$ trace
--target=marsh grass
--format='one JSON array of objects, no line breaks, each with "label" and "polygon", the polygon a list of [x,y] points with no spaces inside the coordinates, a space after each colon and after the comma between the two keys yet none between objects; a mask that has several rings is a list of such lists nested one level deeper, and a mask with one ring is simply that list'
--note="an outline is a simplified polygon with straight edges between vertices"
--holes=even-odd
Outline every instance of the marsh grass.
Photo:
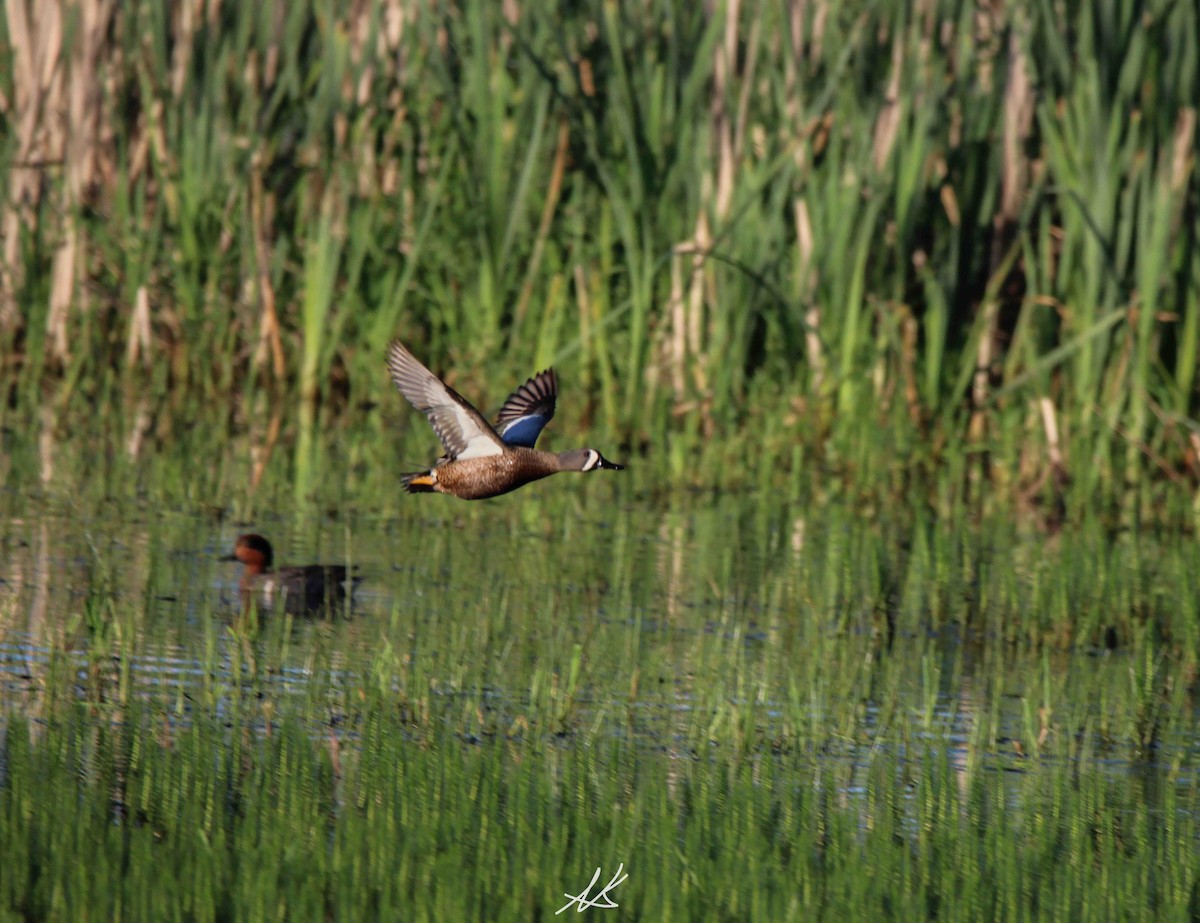
[{"label": "marsh grass", "polygon": [[[623,861],[631,877],[613,896],[628,913],[661,919],[892,915],[971,919],[1064,913],[1083,919],[1188,919],[1196,877],[1194,547],[1146,536],[1063,533],[1056,544],[1015,526],[980,529],[908,516],[866,517],[831,503],[818,509],[751,494],[677,498],[669,506],[614,506],[604,483],[487,505],[385,501],[377,511],[354,499],[335,517],[260,519],[285,560],[356,560],[368,578],[349,620],[242,619],[232,587],[236,574],[214,560],[244,525],[158,512],[121,523],[109,509],[137,510],[129,483],[64,503],[51,496],[5,527],[12,563],[1,643],[29,650],[20,674],[6,673],[0,815],[4,908],[27,918],[301,916],[512,919],[550,916],[603,865],[605,881]],[[32,562],[43,555],[59,578],[47,589],[45,623],[27,621],[38,594]],[[291,497],[291,484],[265,479],[264,499]]]},{"label": "marsh grass", "polygon": [[622,861],[631,877],[613,896],[629,914],[681,920],[718,914],[760,920],[812,913],[930,915],[945,919],[991,919],[1016,914],[1094,919],[1189,919],[1194,906],[1197,822],[1196,785],[1085,768],[1076,760],[1025,758],[1009,767],[963,766],[943,735],[899,714],[866,745],[847,744],[844,759],[808,746],[731,748],[716,741],[693,751],[600,735],[589,737],[518,733],[481,741],[447,709],[422,730],[392,704],[362,706],[344,725],[323,729],[293,716],[264,717],[260,700],[223,715],[196,709],[182,727],[155,705],[134,704],[112,725],[73,708],[40,727],[12,717],[5,732],[3,804],[4,906],[30,917],[76,917],[82,912],[129,918],[323,915],[515,920],[548,917],[603,864],[608,875]]},{"label": "marsh grass", "polygon": [[[99,404],[118,403],[167,444],[219,407],[236,433],[303,402],[352,419],[394,403],[380,360],[387,339],[399,333],[462,391],[494,407],[512,383],[553,361],[571,382],[557,428],[618,444],[674,483],[825,488],[830,479],[881,503],[942,496],[980,508],[1022,509],[1053,527],[1101,507],[1119,523],[1191,520],[1184,498],[1196,482],[1196,148],[1197,49],[1172,37],[1196,33],[1196,11],[1187,4],[1072,4],[1060,14],[1035,3],[987,10],[886,4],[833,12],[826,4],[654,10],[615,5],[407,7],[387,0],[332,14],[311,4],[115,6],[92,2],[0,20],[15,63],[5,88],[5,259],[0,288],[5,424],[24,429],[44,401],[71,427]],[[289,444],[319,422],[283,431]]]},{"label": "marsh grass", "polygon": [[[650,919],[1195,919],[1197,910],[1195,742],[1200,555],[1195,542],[1197,316],[1196,148],[1197,12],[1187,4],[936,6],[533,6],[361,4],[343,12],[307,3],[111,5],[7,4],[0,28],[14,65],[4,76],[0,286],[0,520],[1,524],[0,913],[13,918],[546,919],[600,867],[631,873],[614,897],[627,915]],[[486,505],[402,495],[396,474],[437,457],[436,439],[387,384],[382,349],[397,334],[486,413],[536,368],[558,364],[565,385],[547,448],[590,442],[630,467],[619,477],[542,484]],[[349,620],[244,619],[216,557],[251,526],[270,534],[282,559],[357,562],[367,579]]]}]

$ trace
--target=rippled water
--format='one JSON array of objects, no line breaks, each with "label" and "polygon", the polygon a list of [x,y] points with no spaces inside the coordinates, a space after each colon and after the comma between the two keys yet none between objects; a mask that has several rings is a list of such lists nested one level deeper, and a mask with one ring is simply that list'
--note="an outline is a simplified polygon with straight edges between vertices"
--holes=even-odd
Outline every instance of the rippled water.
[{"label": "rippled water", "polygon": [[[135,696],[162,704],[171,720],[184,723],[197,700],[216,703],[245,689],[312,719],[315,730],[342,725],[346,700],[367,682],[389,683],[399,697],[429,699],[425,707],[458,722],[462,710],[479,710],[479,728],[523,727],[531,717],[562,707],[569,728],[631,739],[669,755],[702,758],[705,742],[746,733],[734,724],[751,715],[753,744],[762,748],[808,746],[851,768],[874,748],[943,747],[956,761],[1023,773],[1038,759],[1089,759],[1107,771],[1161,771],[1184,783],[1193,779],[1195,712],[1162,722],[1152,741],[1138,741],[1136,683],[1147,668],[1129,648],[1077,644],[1063,649],[1030,650],[956,621],[886,611],[887,592],[869,585],[854,593],[854,554],[887,554],[887,543],[865,544],[853,521],[812,524],[783,510],[749,512],[737,497],[667,509],[649,504],[613,510],[560,494],[530,502],[465,505],[439,498],[412,498],[408,519],[341,517],[240,523],[170,515],[76,521],[53,510],[4,524],[4,582],[0,589],[0,708],[36,715],[54,689],[83,699]],[[352,562],[362,575],[349,619],[268,619],[260,632],[249,632],[238,614],[237,565],[219,562],[239,533],[253,528],[274,539],[279,563]],[[575,667],[579,673],[566,705],[556,701]],[[897,741],[897,719],[916,733]],[[830,571],[840,566],[849,574],[831,583]],[[481,732],[465,721],[464,738]]]}]

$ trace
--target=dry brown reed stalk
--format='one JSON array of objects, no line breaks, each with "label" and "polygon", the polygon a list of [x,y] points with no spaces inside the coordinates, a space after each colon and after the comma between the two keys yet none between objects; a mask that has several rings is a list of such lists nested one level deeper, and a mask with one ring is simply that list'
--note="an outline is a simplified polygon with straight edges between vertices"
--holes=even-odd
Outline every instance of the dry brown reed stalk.
[{"label": "dry brown reed stalk", "polygon": [[908,305],[899,305],[901,316],[900,324],[901,334],[901,368],[906,406],[910,420],[919,431],[923,431],[925,418],[916,379],[919,353],[918,345],[920,330],[919,322]]},{"label": "dry brown reed stalk", "polygon": [[[746,130],[762,17],[751,16],[749,35],[742,36],[740,26],[741,8],[739,0],[726,2],[722,40],[713,44],[709,119],[714,169],[701,178],[701,200],[692,237],[674,248],[665,355],[677,409],[688,402],[688,389],[684,369],[690,367],[696,392],[703,397],[709,389],[709,338],[705,336],[705,304],[716,299],[715,282],[707,268],[707,258],[714,244],[712,224],[723,225],[732,207],[738,169],[745,149]],[[710,435],[715,426],[710,414],[711,400],[700,400],[703,432]],[[681,261],[690,255],[690,267],[685,291]],[[727,103],[733,95],[737,80],[736,112],[731,115]],[[738,48],[748,49],[739,67]]]},{"label": "dry brown reed stalk", "polygon": [[1181,193],[1195,164],[1195,142],[1197,113],[1195,107],[1182,107],[1179,112],[1172,147],[1171,189],[1175,193]]},{"label": "dry brown reed stalk", "polygon": [[59,3],[44,3],[39,0],[6,0],[5,6],[12,58],[13,98],[7,101],[13,114],[10,124],[16,127],[16,154],[8,176],[8,194],[0,205],[0,236],[4,237],[3,258],[0,262],[0,329],[13,332],[23,329],[24,321],[18,309],[18,293],[26,280],[21,255],[21,227],[33,227],[44,190],[45,171],[49,166],[61,164],[63,141],[60,122],[51,115],[64,111],[64,77],[60,62],[63,39],[63,9]]},{"label": "dry brown reed stalk", "polygon": [[677,406],[683,402],[686,389],[685,367],[686,363],[686,348],[685,341],[687,324],[685,315],[683,273],[681,263],[682,255],[676,251],[672,258],[670,268],[670,294],[668,306],[669,326],[670,334],[664,344],[671,385]]},{"label": "dry brown reed stalk", "polygon": [[170,87],[175,100],[183,97],[195,45],[195,35],[205,0],[183,0],[173,3],[173,42]]},{"label": "dry brown reed stalk", "polygon": [[1065,457],[1060,436],[1056,409],[1049,397],[1043,396],[1037,401],[1042,420],[1043,428],[1045,434],[1050,464],[1053,474],[1058,477],[1065,473]]},{"label": "dry brown reed stalk", "polygon": [[250,452],[251,458],[251,474],[249,490],[252,494],[260,484],[279,438],[281,429],[283,408],[276,402],[273,407],[270,420],[265,433],[260,440],[252,435]]},{"label": "dry brown reed stalk", "polygon": [[[710,121],[715,162],[715,186],[709,189],[714,218],[719,222],[727,215],[732,199],[737,161],[736,152],[740,138],[736,137],[735,126],[727,110],[727,100],[736,77],[739,40],[739,0],[729,0],[725,7],[725,21],[723,41],[713,44],[713,81],[710,106]],[[698,232],[695,242],[702,251],[708,251]]]},{"label": "dry brown reed stalk", "polygon": [[[592,355],[591,347],[592,327],[591,317],[592,311],[588,279],[583,264],[576,261],[573,267],[573,279],[579,317],[581,350],[584,356]],[[583,382],[585,393],[591,390],[586,386],[591,383],[585,378]],[[587,376],[587,366],[585,363],[584,372]]]},{"label": "dry brown reed stalk", "polygon": [[801,81],[800,77],[804,55],[803,47],[804,35],[804,3],[800,0],[793,0],[788,4],[786,17],[788,36],[788,46],[790,53],[783,55],[785,96],[784,112],[787,128],[794,137],[800,134],[803,110],[801,94]]},{"label": "dry brown reed stalk", "polygon": [[[69,322],[72,310],[87,311],[87,288],[83,284],[88,240],[78,218],[81,209],[97,197],[97,191],[111,186],[114,172],[114,143],[109,110],[104,106],[105,79],[121,51],[108,40],[117,12],[116,0],[60,0],[56,2],[6,0],[6,11],[14,42],[15,111],[20,153],[10,171],[9,198],[0,205],[0,224],[5,242],[0,277],[0,327],[11,331],[23,326],[15,304],[25,273],[20,258],[21,226],[32,227],[42,197],[49,194],[55,207],[42,213],[56,215],[62,223],[41,232],[59,241],[51,263],[47,323],[48,355],[64,363],[70,356]],[[174,38],[170,85],[175,98],[183,95],[200,15],[207,5],[210,24],[219,3],[190,0],[173,5]],[[161,126],[161,100],[150,104],[145,125],[129,139],[129,175],[132,180],[146,170],[151,142],[165,163],[170,159]],[[127,351],[130,362],[149,363],[149,304],[143,287],[134,306]],[[61,166],[61,185],[56,188],[46,182],[46,166]]]},{"label": "dry brown reed stalk", "polygon": [[[1005,252],[1010,249],[1019,215],[1028,187],[1028,164],[1022,153],[1031,128],[1033,115],[1033,95],[1019,21],[1014,21],[1008,35],[1006,86],[1005,90],[1002,146],[1003,152],[1000,207],[993,220],[994,228],[991,268],[995,275],[1006,259]],[[980,308],[985,312],[976,355],[976,369],[972,383],[972,413],[968,428],[968,441],[977,445],[985,439],[987,430],[986,407],[989,397],[989,374],[997,349],[999,298],[988,298]],[[972,470],[972,480],[988,476],[986,455],[980,454],[981,464]]]},{"label": "dry brown reed stalk", "polygon": [[798,264],[795,277],[797,286],[796,296],[800,304],[809,304],[804,316],[806,357],[810,370],[812,392],[819,393],[824,383],[825,360],[820,333],[821,319],[821,309],[815,295],[819,278],[819,270],[813,262],[815,242],[807,200],[801,196],[794,203],[794,221],[797,238]]},{"label": "dry brown reed stalk", "polygon": [[570,139],[569,123],[564,120],[560,122],[555,155],[542,212],[525,276],[514,314],[513,336],[521,330],[527,309],[532,296],[536,277],[551,230],[553,219],[561,195],[563,179],[565,175]]},{"label": "dry brown reed stalk", "polygon": [[[705,270],[712,239],[708,230],[707,213],[702,209],[699,213],[694,241],[678,245],[673,251],[671,262],[671,289],[667,308],[668,324],[661,349],[674,394],[674,413],[680,417],[695,412],[699,414],[701,429],[706,438],[711,437],[716,429],[712,414],[712,401],[708,391],[707,361],[709,357],[704,345],[703,326],[705,297],[715,299],[715,287]],[[700,400],[691,400],[688,395],[686,370],[690,364],[696,391]],[[686,291],[684,285],[685,259],[690,261],[687,271],[690,281]]]},{"label": "dry brown reed stalk", "polygon": [[[407,24],[415,18],[419,11],[415,4],[374,3],[369,0],[358,0],[346,17],[346,31],[350,38],[350,59],[357,76],[352,91],[345,94],[349,110],[355,111],[355,122],[368,125],[379,117],[379,107],[374,101],[372,88],[380,78],[403,84],[403,76],[390,71],[403,71],[402,38]],[[396,133],[388,132],[382,136],[380,149],[370,145],[360,146],[356,159],[356,193],[363,198],[395,195],[397,183]],[[395,88],[390,95],[385,108],[393,126],[401,126],[407,117],[401,89]]]},{"label": "dry brown reed stalk", "polygon": [[1193,478],[1200,480],[1200,434],[1195,431],[1190,431],[1187,436],[1187,448],[1184,453],[1185,462],[1191,471]]},{"label": "dry brown reed stalk", "polygon": [[886,167],[894,146],[899,127],[902,110],[899,97],[901,76],[905,65],[904,46],[905,34],[897,29],[892,45],[888,82],[882,107],[876,120],[872,144],[872,162],[876,172],[882,172]]},{"label": "dry brown reed stalk", "polygon": [[269,253],[273,227],[272,210],[268,208],[267,199],[264,193],[261,166],[257,164],[251,172],[250,209],[258,291],[261,307],[259,341],[253,354],[252,363],[257,368],[263,365],[270,353],[272,373],[276,381],[283,381],[286,374],[286,367],[274,288],[270,276]]},{"label": "dry brown reed stalk", "polygon": [[[63,168],[63,235],[52,264],[47,330],[51,356],[65,362],[69,357],[68,322],[72,305],[87,311],[87,289],[80,284],[85,268],[86,236],[78,220],[79,211],[111,172],[111,129],[105,129],[105,112],[102,102],[103,75],[108,62],[105,54],[109,24],[115,8],[115,0],[74,0],[62,7],[73,20],[73,44],[66,62],[67,74],[65,122],[60,118]],[[41,4],[38,13],[45,13],[53,4]]]},{"label": "dry brown reed stalk", "polygon": [[[794,201],[794,221],[798,258],[795,276],[796,284],[795,296],[800,304],[808,304],[804,317],[806,359],[811,373],[810,388],[815,393],[821,391],[825,376],[825,360],[820,333],[821,321],[821,308],[815,297],[819,280],[819,269],[814,263],[815,242],[807,199],[802,196]],[[804,124],[806,113],[801,101],[800,76],[805,55],[819,61],[826,5],[819,3],[814,14],[810,40],[806,49],[805,25],[808,9],[807,0],[793,0],[789,4],[787,17],[792,53],[785,58],[786,113],[793,137],[800,139],[813,134],[811,127]],[[793,147],[797,164],[803,168],[809,166],[811,145],[797,142]]]},{"label": "dry brown reed stalk", "polygon": [[[1004,101],[1003,130],[1003,153],[1000,210],[995,220],[1011,225],[1017,221],[1027,191],[1029,178],[1028,170],[1029,162],[1023,152],[1031,129],[1034,111],[1033,90],[1029,74],[1029,67],[1018,28],[1010,31],[1008,45],[1008,70]],[[993,266],[999,261],[993,258]]]},{"label": "dry brown reed stalk", "polygon": [[154,421],[151,411],[151,404],[148,392],[143,391],[137,399],[132,421],[126,441],[126,452],[128,457],[133,460],[137,460],[140,456],[146,437],[150,433]]},{"label": "dry brown reed stalk", "polygon": [[151,336],[150,305],[147,287],[143,285],[137,288],[127,342],[126,357],[127,366],[131,369],[140,362],[148,370],[152,364],[150,352],[152,343]]},{"label": "dry brown reed stalk", "polygon": [[[785,84],[787,91],[787,114],[794,131],[798,134],[803,112],[801,105],[800,80],[801,61],[807,59],[820,64],[823,57],[823,39],[830,5],[822,0],[810,4],[809,0],[789,0],[786,15],[792,53],[785,61]],[[811,27],[806,34],[805,25],[808,19],[811,5]]]}]

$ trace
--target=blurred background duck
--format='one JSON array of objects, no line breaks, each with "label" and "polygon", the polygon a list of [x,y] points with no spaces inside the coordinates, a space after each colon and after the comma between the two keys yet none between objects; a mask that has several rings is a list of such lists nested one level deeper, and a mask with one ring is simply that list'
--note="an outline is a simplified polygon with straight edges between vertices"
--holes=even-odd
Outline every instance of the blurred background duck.
[{"label": "blurred background duck", "polygon": [[261,609],[272,610],[281,604],[285,612],[294,615],[311,615],[336,614],[347,598],[346,582],[350,579],[351,593],[358,578],[350,577],[346,566],[317,564],[273,568],[273,550],[269,541],[259,534],[244,534],[239,536],[232,554],[222,557],[222,561],[237,561],[245,565],[239,583],[243,607],[247,611],[255,601]]}]

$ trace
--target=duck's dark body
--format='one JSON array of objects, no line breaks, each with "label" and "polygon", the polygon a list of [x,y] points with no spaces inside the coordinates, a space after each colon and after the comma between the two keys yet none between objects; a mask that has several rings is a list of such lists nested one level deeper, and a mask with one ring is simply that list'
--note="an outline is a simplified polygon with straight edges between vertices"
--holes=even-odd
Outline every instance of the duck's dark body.
[{"label": "duck's dark body", "polygon": [[268,540],[258,534],[245,534],[238,538],[234,552],[222,560],[239,561],[245,566],[239,583],[243,609],[249,610],[256,602],[261,609],[271,610],[282,604],[284,611],[293,615],[320,615],[337,611],[346,600],[346,580],[351,579],[346,566],[317,564],[285,567],[272,570],[273,550]]}]

